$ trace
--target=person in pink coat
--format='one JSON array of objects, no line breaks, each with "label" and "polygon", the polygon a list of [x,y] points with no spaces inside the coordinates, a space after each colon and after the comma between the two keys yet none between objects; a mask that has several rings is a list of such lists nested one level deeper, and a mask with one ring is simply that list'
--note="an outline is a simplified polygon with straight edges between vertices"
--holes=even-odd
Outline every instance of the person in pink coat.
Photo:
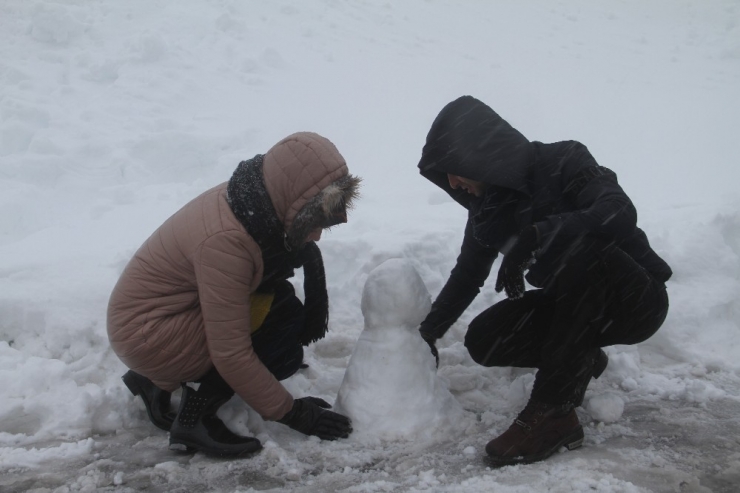
[{"label": "person in pink coat", "polygon": [[[141,246],[125,268],[109,299],[107,327],[111,348],[129,369],[122,379],[134,395],[141,395],[153,424],[170,432],[170,449],[193,449],[217,456],[241,455],[261,449],[258,439],[235,435],[216,416],[217,409],[236,394],[266,420],[278,421],[305,434],[331,440],[349,436],[351,420],[328,409],[331,405],[313,396],[296,399],[279,383],[303,366],[303,347],[325,336],[328,323],[328,302],[322,257],[316,244],[324,230],[347,221],[347,212],[358,195],[360,179],[349,173],[345,160],[330,141],[316,133],[302,132],[285,137],[266,153],[240,163],[229,181],[202,193],[165,221]],[[299,301],[289,280],[296,268],[304,268],[305,303]],[[182,386],[182,396],[177,414],[170,411],[170,393]]]}]

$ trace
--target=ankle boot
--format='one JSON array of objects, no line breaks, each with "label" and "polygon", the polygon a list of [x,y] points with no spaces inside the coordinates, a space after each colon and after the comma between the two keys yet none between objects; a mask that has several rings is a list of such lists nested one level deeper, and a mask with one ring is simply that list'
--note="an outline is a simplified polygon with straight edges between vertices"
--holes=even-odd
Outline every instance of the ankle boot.
[{"label": "ankle boot", "polygon": [[582,405],[588,385],[592,379],[598,379],[608,365],[608,357],[602,348],[596,348],[576,376],[576,384],[574,392],[573,401],[574,408]]},{"label": "ankle boot", "polygon": [[175,413],[170,410],[171,393],[158,388],[151,380],[131,370],[122,376],[122,380],[134,396],[141,396],[146,408],[147,413],[150,420],[155,426],[165,431],[169,431],[175,417]]},{"label": "ankle boot", "polygon": [[564,446],[570,450],[581,447],[584,437],[584,433],[572,404],[556,405],[548,404],[531,399],[527,405],[514,422],[504,433],[487,444],[486,451],[493,465],[498,466],[536,462],[547,458]]},{"label": "ankle boot", "polygon": [[261,442],[255,438],[239,436],[229,430],[226,426],[216,415],[217,410],[230,399],[233,393],[224,393],[217,389],[201,382],[197,390],[188,384],[182,384],[182,396],[177,416],[170,430],[170,449],[182,451],[200,451],[205,454],[219,457],[238,456],[255,452],[261,449]]}]

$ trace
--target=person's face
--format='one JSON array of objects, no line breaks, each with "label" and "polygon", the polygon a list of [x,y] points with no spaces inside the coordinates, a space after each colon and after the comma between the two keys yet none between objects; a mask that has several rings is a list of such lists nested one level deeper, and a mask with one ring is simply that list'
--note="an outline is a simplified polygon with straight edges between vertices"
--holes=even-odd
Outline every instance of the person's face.
[{"label": "person's face", "polygon": [[486,186],[484,183],[455,175],[447,174],[450,186],[454,189],[462,189],[471,194],[477,197],[483,196]]},{"label": "person's face", "polygon": [[313,241],[316,242],[320,240],[323,230],[334,226],[338,224],[347,223],[347,215],[345,211],[340,213],[332,214],[326,221],[324,225],[314,228],[308,235],[305,242],[309,242]]},{"label": "person's face", "polygon": [[316,242],[320,240],[323,230],[323,228],[319,227],[314,229],[309,233],[309,234],[306,239],[306,242],[310,242],[312,241]]}]

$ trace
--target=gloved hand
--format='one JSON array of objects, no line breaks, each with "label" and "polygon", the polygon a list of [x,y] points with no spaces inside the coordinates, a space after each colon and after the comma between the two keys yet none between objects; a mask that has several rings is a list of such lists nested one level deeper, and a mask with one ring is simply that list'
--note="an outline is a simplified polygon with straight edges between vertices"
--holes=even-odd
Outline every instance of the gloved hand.
[{"label": "gloved hand", "polygon": [[524,279],[524,273],[534,261],[535,252],[538,248],[537,231],[535,226],[529,226],[523,229],[515,243],[504,257],[499,270],[495,288],[498,293],[505,289],[507,296],[514,299],[521,298],[525,292]]},{"label": "gloved hand", "polygon": [[334,440],[338,438],[347,438],[352,431],[351,421],[347,417],[329,410],[332,406],[322,399],[314,397],[304,397],[295,400],[292,409],[282,418],[276,421],[288,426],[293,429],[307,435],[313,435],[325,440]]},{"label": "gloved hand", "polygon": [[436,347],[436,340],[438,339],[433,336],[422,331],[419,332],[421,336],[429,346],[432,354],[435,358],[437,369],[439,366],[439,355],[438,351]]}]

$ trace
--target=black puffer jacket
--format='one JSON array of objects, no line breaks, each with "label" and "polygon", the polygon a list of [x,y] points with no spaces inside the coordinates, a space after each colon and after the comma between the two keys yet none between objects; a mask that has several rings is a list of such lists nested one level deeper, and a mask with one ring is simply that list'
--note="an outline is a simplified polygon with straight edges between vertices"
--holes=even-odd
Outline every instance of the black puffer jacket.
[{"label": "black puffer jacket", "polygon": [[[440,338],[471,303],[490,274],[491,267],[499,252],[504,253],[525,226],[536,225],[540,239],[537,261],[527,275],[527,280],[537,287],[558,267],[561,256],[575,242],[589,234],[623,250],[660,282],[666,282],[672,275],[671,269],[651,248],[644,232],[636,226],[637,214],[632,202],[619,185],[615,173],[598,165],[585,146],[573,140],[549,144],[531,142],[485,104],[470,96],[464,96],[445,106],[432,125],[418,166],[422,175],[441,188],[469,211],[461,252],[446,284],[433,304],[432,310],[420,327],[423,333]],[[481,198],[449,187],[447,173],[485,183],[489,186]]]}]

